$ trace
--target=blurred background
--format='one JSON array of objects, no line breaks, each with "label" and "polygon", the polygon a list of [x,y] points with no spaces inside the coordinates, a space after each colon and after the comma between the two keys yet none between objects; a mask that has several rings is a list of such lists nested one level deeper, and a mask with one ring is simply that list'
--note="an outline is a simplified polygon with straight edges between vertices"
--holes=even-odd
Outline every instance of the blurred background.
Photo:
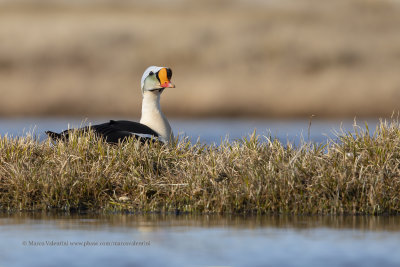
[{"label": "blurred background", "polygon": [[[355,116],[361,126],[367,120],[372,132],[379,118],[389,118],[400,110],[400,0],[14,0],[0,0],[0,137],[6,135],[21,136],[33,129],[43,141],[45,130],[59,131],[86,123],[96,123],[114,119],[139,119],[141,110],[140,78],[149,65],[171,66],[176,88],[165,90],[162,99],[162,109],[170,121],[175,134],[209,143],[218,143],[226,138],[237,139],[252,133],[255,128],[259,134],[298,144],[303,140],[321,142],[335,137],[337,129],[352,130]],[[344,217],[351,223],[342,230],[340,218],[329,217],[332,227],[322,223],[318,216],[314,216],[315,224],[308,222],[303,216],[282,226],[272,221],[275,227],[263,229],[259,220],[242,232],[233,228],[223,229],[227,224],[203,230],[198,222],[193,231],[187,226],[169,228],[175,224],[162,223],[163,230],[151,230],[152,224],[146,221],[146,231],[124,228],[125,218],[116,220],[123,226],[112,229],[108,219],[91,217],[73,221],[78,230],[57,227],[58,223],[28,219],[14,227],[6,225],[16,223],[8,218],[1,221],[5,225],[0,232],[0,262],[4,258],[8,267],[29,259],[29,266],[51,266],[63,255],[63,263],[79,257],[81,262],[101,266],[110,259],[132,265],[159,265],[180,266],[182,257],[194,265],[221,265],[252,266],[261,264],[259,259],[268,258],[270,265],[291,265],[310,266],[316,265],[393,266],[399,262],[399,234],[383,224],[391,217]],[[152,240],[152,249],[128,248],[22,247],[22,240],[47,240],[47,235],[54,240],[134,240]],[[95,221],[100,220],[105,226],[94,231]],[[27,194],[32,192],[27,181]],[[309,230],[307,225],[315,227],[316,231]]]},{"label": "blurred background", "polygon": [[139,118],[141,107],[140,77],[148,65],[170,66],[173,71],[173,81],[178,88],[167,90],[162,97],[162,107],[167,116],[175,118],[214,117],[303,118],[315,115],[319,118],[344,118],[389,116],[400,108],[400,0],[339,0],[331,1],[309,0],[208,0],[204,1],[162,0],[133,1],[125,0],[0,0],[0,117],[39,116],[52,116],[97,117],[118,116]]}]

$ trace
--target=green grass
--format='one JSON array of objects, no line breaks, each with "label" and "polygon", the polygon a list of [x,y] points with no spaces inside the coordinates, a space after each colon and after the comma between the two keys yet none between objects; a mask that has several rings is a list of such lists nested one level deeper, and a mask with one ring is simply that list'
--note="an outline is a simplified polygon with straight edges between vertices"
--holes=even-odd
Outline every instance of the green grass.
[{"label": "green grass", "polygon": [[133,139],[118,145],[109,145],[89,134],[82,136],[76,134],[66,143],[39,142],[31,137],[18,138],[0,137],[0,210],[107,211],[225,213],[277,213],[300,214],[397,214],[400,210],[400,130],[398,122],[386,123],[381,122],[371,136],[368,129],[355,128],[352,133],[341,133],[336,140],[331,140],[325,144],[303,143],[297,147],[289,143],[283,144],[273,139],[254,135],[231,143],[223,142],[218,146],[194,144],[185,139],[173,145],[153,144],[142,145]]}]

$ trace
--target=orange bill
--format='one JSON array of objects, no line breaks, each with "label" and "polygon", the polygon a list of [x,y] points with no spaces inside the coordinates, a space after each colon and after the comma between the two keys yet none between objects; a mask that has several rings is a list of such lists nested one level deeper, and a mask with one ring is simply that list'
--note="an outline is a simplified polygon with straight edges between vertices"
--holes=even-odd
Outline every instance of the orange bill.
[{"label": "orange bill", "polygon": [[164,88],[175,88],[175,85],[171,83],[169,79],[168,78],[167,74],[167,70],[166,68],[162,68],[158,73],[158,77],[160,81],[160,86]]}]

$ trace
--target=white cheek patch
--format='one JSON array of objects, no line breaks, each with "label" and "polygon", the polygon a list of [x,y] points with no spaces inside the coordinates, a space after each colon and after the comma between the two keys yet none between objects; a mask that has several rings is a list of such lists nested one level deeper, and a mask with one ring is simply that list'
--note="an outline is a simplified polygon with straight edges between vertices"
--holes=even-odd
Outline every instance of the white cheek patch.
[{"label": "white cheek patch", "polygon": [[156,73],[162,69],[163,68],[164,68],[166,67],[151,66],[147,68],[144,73],[141,79],[141,87],[143,91],[144,83],[145,79],[149,76],[150,72]]}]

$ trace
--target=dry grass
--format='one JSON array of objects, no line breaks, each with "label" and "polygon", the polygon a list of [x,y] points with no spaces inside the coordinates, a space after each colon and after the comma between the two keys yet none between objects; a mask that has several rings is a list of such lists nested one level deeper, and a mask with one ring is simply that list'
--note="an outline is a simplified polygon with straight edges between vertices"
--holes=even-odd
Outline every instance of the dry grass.
[{"label": "dry grass", "polygon": [[319,116],[388,116],[399,107],[400,77],[397,71],[400,66],[400,5],[394,0],[348,0],[326,1],[313,0],[275,1],[238,0],[234,1],[158,1],[88,0],[84,1],[16,0],[1,0],[0,6],[0,91],[4,97],[0,97],[0,115],[76,115],[83,117],[98,115],[116,115],[139,117],[141,99],[139,87],[141,73],[149,65],[166,65],[172,68],[177,89],[166,92],[163,98],[163,111],[172,116],[270,116],[307,117],[312,114]]},{"label": "dry grass", "polygon": [[297,148],[290,144],[283,145],[279,141],[254,135],[232,143],[225,142],[218,146],[192,144],[185,140],[169,146],[158,144],[141,145],[133,140],[117,145],[109,145],[91,136],[75,136],[67,143],[38,142],[29,137],[19,138],[0,137],[0,210],[72,210],[111,211],[222,213],[349,214],[397,214],[400,210],[400,130],[397,121],[390,124],[381,123],[372,136],[368,129],[355,128],[354,132],[340,135],[337,141],[332,140],[323,145],[305,143]]}]

